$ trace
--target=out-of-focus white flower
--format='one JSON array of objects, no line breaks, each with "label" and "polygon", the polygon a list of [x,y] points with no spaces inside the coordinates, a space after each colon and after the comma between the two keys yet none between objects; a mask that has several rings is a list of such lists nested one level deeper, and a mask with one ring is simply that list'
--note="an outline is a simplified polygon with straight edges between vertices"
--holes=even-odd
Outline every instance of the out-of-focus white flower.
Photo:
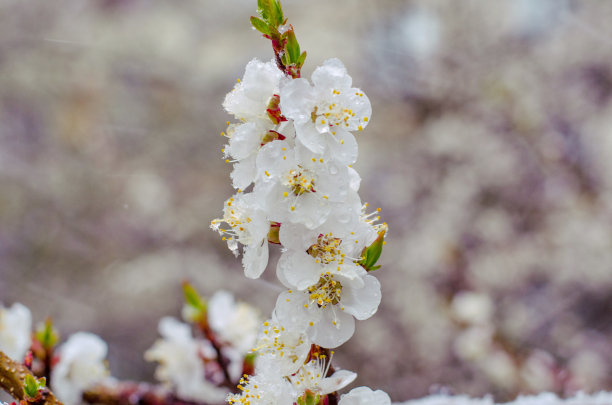
[{"label": "out-of-focus white flower", "polygon": [[249,120],[258,120],[264,122],[269,121],[267,110],[269,101],[274,95],[279,93],[279,84],[283,75],[274,62],[262,62],[256,59],[252,59],[247,65],[243,79],[239,81],[231,92],[227,94],[223,104],[224,108],[238,119]]},{"label": "out-of-focus white flower", "polygon": [[264,327],[257,342],[255,349],[258,355],[256,359],[256,371],[276,367],[281,375],[290,375],[295,373],[304,363],[311,347],[311,341],[302,330],[293,328],[287,329],[274,319],[264,322]]},{"label": "out-of-focus white flower", "polygon": [[205,367],[203,359],[206,356],[214,355],[213,349],[208,346],[206,341],[194,339],[189,326],[171,317],[165,317],[160,320],[158,328],[163,339],[157,341],[145,354],[145,359],[149,361],[156,361],[162,363],[157,367],[155,375],[157,379],[175,388],[178,397],[186,400],[210,402],[221,402],[227,394],[227,390],[218,387],[205,379]]},{"label": "out-of-focus white flower", "polygon": [[294,120],[297,139],[305,146],[313,152],[320,154],[328,152],[339,162],[345,164],[352,164],[357,159],[357,144],[354,137],[349,131],[362,130],[370,120],[371,114],[371,106],[368,98],[360,89],[351,87],[352,81],[341,61],[337,59],[330,59],[325,62],[313,72],[312,79],[314,86],[310,85],[306,79],[296,79],[283,86],[280,93],[280,104],[281,110],[286,117]]},{"label": "out-of-focus white flower", "polygon": [[358,387],[351,390],[349,393],[342,395],[338,405],[390,405],[391,403],[390,397],[384,391],[378,390],[374,391],[367,387]]},{"label": "out-of-focus white flower", "polygon": [[17,361],[21,362],[31,345],[31,332],[32,324],[31,313],[29,309],[20,303],[15,303],[9,308],[0,307],[0,349],[11,358]]},{"label": "out-of-focus white flower", "polygon": [[107,344],[95,334],[80,332],[72,335],[66,342],[59,346],[56,353],[59,359],[53,367],[51,374],[51,388],[58,398],[67,405],[78,404],[82,402],[81,396],[86,389],[108,377],[109,373],[105,361],[108,349]]},{"label": "out-of-focus white flower", "polygon": [[454,342],[453,348],[456,355],[465,360],[474,361],[485,358],[489,354],[492,349],[493,327],[473,326],[461,332],[457,337]]},{"label": "out-of-focus white flower", "polygon": [[209,324],[215,333],[224,341],[231,344],[236,349],[244,355],[254,347],[257,338],[258,330],[262,320],[259,311],[253,307],[243,302],[236,302],[232,294],[226,291],[222,290],[216,292],[209,301],[207,312]]},{"label": "out-of-focus white flower", "polygon": [[490,297],[488,295],[474,292],[464,291],[454,296],[451,306],[452,313],[459,321],[471,324],[485,324],[490,321],[493,314],[494,307]]}]

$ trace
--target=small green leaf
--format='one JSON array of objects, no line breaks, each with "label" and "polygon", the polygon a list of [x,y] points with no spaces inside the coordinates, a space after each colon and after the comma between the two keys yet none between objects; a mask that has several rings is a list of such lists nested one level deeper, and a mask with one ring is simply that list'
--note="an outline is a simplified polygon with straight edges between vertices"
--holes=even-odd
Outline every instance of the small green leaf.
[{"label": "small green leaf", "polygon": [[290,28],[285,34],[287,42],[286,43],[286,49],[289,59],[289,63],[297,63],[300,57],[300,48],[294,32],[293,28]]},{"label": "small green leaf", "polygon": [[268,23],[272,23],[274,22],[272,18],[273,16],[273,1],[275,0],[258,0],[258,7],[257,11],[263,19],[265,21]]},{"label": "small green leaf", "polygon": [[37,328],[35,335],[36,340],[38,340],[46,350],[52,349],[58,343],[59,339],[59,334],[53,326],[52,320],[48,317],[44,323],[45,324],[40,324]]},{"label": "small green leaf", "polygon": [[268,24],[262,20],[256,17],[251,17],[250,21],[253,27],[260,32],[265,35],[270,35],[270,30]]},{"label": "small green leaf", "polygon": [[183,282],[183,290],[186,304],[196,309],[201,311],[206,309],[206,305],[204,301],[200,296],[193,286],[187,282]]},{"label": "small green leaf", "polygon": [[274,22],[277,27],[283,24],[284,22],[284,18],[282,8],[280,1],[281,0],[274,0],[273,8],[274,18]]},{"label": "small green leaf", "polygon": [[302,67],[305,61],[307,55],[306,51],[304,51],[297,60],[296,65],[300,68]]},{"label": "small green leaf", "polygon": [[26,374],[25,379],[25,385],[24,389],[27,397],[30,398],[34,398],[37,396],[39,387],[38,383],[34,377],[30,374]]}]

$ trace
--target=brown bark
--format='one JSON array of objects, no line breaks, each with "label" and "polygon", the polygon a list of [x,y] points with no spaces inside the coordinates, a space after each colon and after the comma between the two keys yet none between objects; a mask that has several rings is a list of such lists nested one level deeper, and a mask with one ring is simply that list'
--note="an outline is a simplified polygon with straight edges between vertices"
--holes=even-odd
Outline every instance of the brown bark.
[{"label": "brown bark", "polygon": [[25,379],[28,374],[32,375],[29,369],[23,365],[11,359],[4,353],[0,350],[0,387],[15,399],[29,404],[38,405],[63,405],[47,387],[39,391],[39,395],[35,398],[27,398],[25,391]]}]

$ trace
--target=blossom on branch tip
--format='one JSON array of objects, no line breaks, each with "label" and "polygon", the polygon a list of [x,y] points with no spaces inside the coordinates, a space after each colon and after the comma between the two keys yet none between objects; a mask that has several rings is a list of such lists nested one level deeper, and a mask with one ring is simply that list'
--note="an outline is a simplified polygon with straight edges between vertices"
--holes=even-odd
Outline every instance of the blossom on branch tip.
[{"label": "blossom on branch tip", "polygon": [[270,121],[267,112],[269,101],[274,95],[279,93],[280,82],[283,77],[283,73],[278,68],[274,62],[262,62],[256,59],[252,59],[247,65],[243,79],[238,81],[234,88],[226,97],[223,103],[224,108],[238,119],[259,121],[263,122]]}]

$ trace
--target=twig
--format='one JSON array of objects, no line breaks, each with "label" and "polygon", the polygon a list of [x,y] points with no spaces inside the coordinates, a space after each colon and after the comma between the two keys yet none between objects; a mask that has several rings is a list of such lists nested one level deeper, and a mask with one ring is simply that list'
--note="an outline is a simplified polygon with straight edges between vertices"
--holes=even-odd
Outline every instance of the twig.
[{"label": "twig", "polygon": [[25,390],[25,383],[26,375],[33,375],[25,366],[9,358],[4,352],[0,351],[0,387],[14,398],[22,402],[35,405],[63,405],[47,387],[40,390],[39,395],[35,398],[27,398]]},{"label": "twig", "polygon": [[107,384],[100,384],[91,388],[83,393],[83,400],[88,403],[93,404],[116,405],[207,405],[206,403],[185,401],[177,398],[168,390],[161,387],[145,383],[129,382],[118,382],[111,385]]}]

